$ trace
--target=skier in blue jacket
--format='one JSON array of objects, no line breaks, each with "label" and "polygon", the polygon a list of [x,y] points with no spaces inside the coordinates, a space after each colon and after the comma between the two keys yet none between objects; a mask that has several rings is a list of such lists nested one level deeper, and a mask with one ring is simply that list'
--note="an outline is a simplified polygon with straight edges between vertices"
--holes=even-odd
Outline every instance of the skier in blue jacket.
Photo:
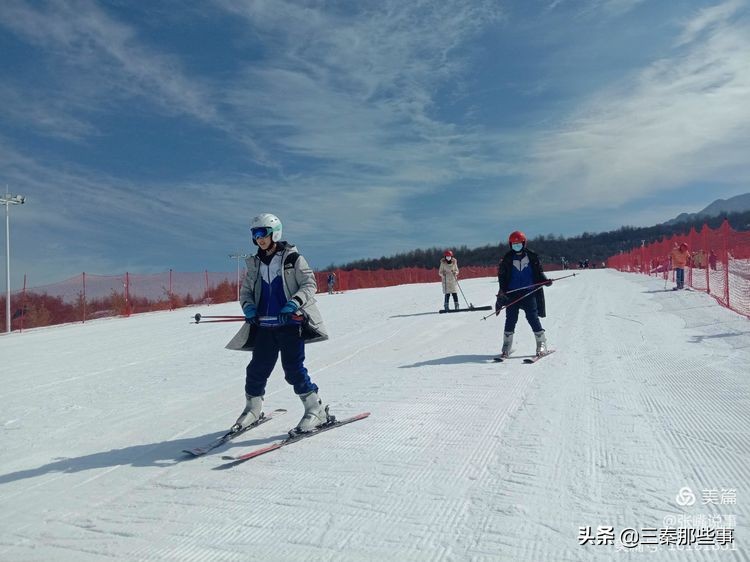
[{"label": "skier in blue jacket", "polygon": [[536,290],[540,282],[549,287],[553,282],[544,274],[538,255],[526,248],[526,235],[520,231],[514,231],[509,236],[510,249],[502,258],[498,271],[499,290],[495,308],[498,313],[505,306],[511,303],[506,309],[506,317],[501,357],[506,358],[510,355],[514,333],[520,310],[524,310],[526,318],[534,333],[536,341],[536,354],[540,356],[547,353],[545,332],[539,319],[546,316],[543,289]]},{"label": "skier in blue jacket", "polygon": [[317,287],[313,271],[294,245],[281,240],[282,224],[276,215],[264,213],[253,218],[251,222],[252,243],[258,247],[257,254],[246,259],[247,272],[240,291],[240,299],[246,322],[226,347],[230,349],[253,351],[252,359],[247,367],[245,384],[246,406],[233,427],[239,430],[253,424],[262,417],[262,405],[267,381],[280,355],[286,381],[292,386],[302,402],[305,411],[295,430],[302,432],[310,431],[328,421],[328,413],[318,394],[318,387],[310,378],[304,363],[306,342],[322,341],[328,338],[315,302]]}]

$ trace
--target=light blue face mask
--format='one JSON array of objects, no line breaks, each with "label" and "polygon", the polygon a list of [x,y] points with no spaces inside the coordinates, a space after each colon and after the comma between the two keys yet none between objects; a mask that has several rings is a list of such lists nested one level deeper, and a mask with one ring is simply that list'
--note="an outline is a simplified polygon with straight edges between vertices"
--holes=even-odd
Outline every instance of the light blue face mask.
[{"label": "light blue face mask", "polygon": [[515,243],[511,245],[511,248],[516,252],[520,252],[523,248],[523,244],[521,243]]}]

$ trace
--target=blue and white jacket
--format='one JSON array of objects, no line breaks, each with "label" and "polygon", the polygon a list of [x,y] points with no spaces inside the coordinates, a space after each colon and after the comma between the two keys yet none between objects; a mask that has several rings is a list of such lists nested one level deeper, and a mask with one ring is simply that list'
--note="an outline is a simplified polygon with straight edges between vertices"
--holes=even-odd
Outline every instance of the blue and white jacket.
[{"label": "blue and white jacket", "polygon": [[[301,334],[306,343],[327,340],[328,336],[316,303],[317,286],[314,273],[307,262],[294,245],[280,240],[277,251],[267,264],[257,254],[246,259],[247,273],[243,281],[240,292],[240,303],[243,308],[247,304],[255,304],[260,318],[277,316],[281,308],[290,300],[294,300],[299,306],[297,313],[301,315]],[[230,349],[250,351],[254,348],[254,342],[258,327],[245,323],[239,331],[226,347]]]},{"label": "blue and white jacket", "polygon": [[[500,262],[498,270],[498,277],[500,292],[505,293],[510,290],[542,282],[547,280],[538,256],[535,252],[525,249],[520,254],[510,250],[504,255]],[[538,310],[538,316],[544,318],[546,314],[545,298],[543,289],[538,289],[533,295],[536,301]],[[531,292],[535,287],[514,294],[511,300],[515,300],[525,292]]]}]

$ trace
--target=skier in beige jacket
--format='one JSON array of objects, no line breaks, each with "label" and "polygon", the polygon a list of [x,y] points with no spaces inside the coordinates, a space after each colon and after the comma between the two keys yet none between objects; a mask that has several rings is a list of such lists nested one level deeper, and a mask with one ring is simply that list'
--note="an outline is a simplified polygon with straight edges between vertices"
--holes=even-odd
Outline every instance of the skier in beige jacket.
[{"label": "skier in beige jacket", "polygon": [[448,312],[450,296],[452,296],[454,303],[454,310],[459,308],[457,292],[458,290],[458,282],[457,280],[459,273],[458,265],[453,253],[451,250],[446,250],[443,257],[440,262],[439,270],[439,274],[442,280],[442,287],[444,295],[444,310]]}]

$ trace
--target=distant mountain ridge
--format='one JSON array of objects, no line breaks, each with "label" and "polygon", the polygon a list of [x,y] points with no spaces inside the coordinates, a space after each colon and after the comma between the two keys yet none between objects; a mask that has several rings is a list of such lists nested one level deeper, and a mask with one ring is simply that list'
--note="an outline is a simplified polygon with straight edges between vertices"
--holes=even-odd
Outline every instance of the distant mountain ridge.
[{"label": "distant mountain ridge", "polygon": [[674,225],[679,223],[693,221],[702,218],[715,217],[723,214],[736,213],[750,211],[750,192],[727,199],[717,199],[702,210],[696,213],[682,213],[676,217],[663,223],[665,225]]}]

